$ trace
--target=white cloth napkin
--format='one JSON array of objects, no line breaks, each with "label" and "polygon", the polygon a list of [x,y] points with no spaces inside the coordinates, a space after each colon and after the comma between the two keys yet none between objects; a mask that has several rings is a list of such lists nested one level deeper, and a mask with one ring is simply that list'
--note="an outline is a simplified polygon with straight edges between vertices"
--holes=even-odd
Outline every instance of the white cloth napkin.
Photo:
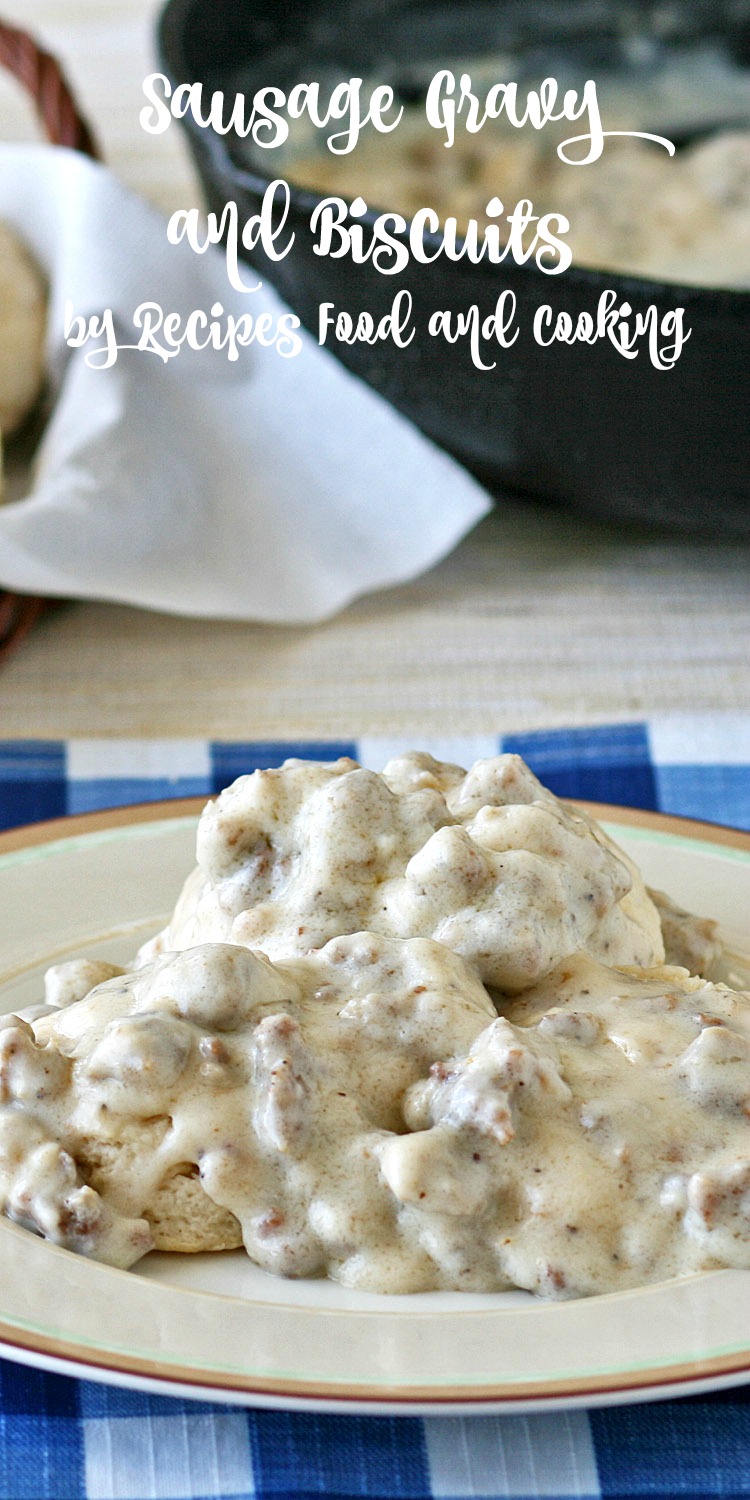
[{"label": "white cloth napkin", "polygon": [[302,352],[290,359],[253,344],[232,365],[223,353],[186,348],[166,364],[153,354],[123,351],[109,370],[90,369],[83,357],[95,344],[71,351],[63,338],[66,298],[82,316],[114,309],[119,343],[134,343],[133,312],[146,299],[182,316],[220,301],[226,311],[281,314],[285,309],[269,286],[245,296],[230,287],[222,250],[198,256],[185,244],[170,245],[161,215],[124,188],[106,169],[73,152],[44,146],[2,146],[0,150],[0,217],[13,225],[45,269],[51,284],[47,360],[55,399],[27,497],[0,508],[0,586],[33,593],[115,600],[187,615],[300,623],[327,617],[357,595],[414,577],[442,557],[490,508],[489,498],[467,473],[305,334]]}]

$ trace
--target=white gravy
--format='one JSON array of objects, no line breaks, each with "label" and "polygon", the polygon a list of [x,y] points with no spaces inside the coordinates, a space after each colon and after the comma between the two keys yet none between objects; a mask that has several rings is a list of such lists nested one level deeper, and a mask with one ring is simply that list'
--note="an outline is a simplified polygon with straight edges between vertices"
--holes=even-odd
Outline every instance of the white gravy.
[{"label": "white gravy", "polygon": [[[750,1267],[750,997],[663,966],[651,904],[639,877],[590,821],[562,807],[514,756],[480,762],[469,774],[418,755],[400,758],[379,777],[346,761],[327,766],[299,762],[241,779],[203,814],[198,865],[166,933],[130,972],[80,959],[50,971],[47,1012],[30,1025],[11,1016],[0,1031],[0,1200],[5,1214],[57,1244],[128,1267],[161,1241],[152,1203],[165,1183],[200,1185],[199,1202],[227,1213],[251,1259],[283,1276],[329,1275],[346,1285],[381,1292],[520,1287],[548,1298],[600,1293],[721,1266]],[[379,919],[379,931],[351,931],[364,915]]]}]

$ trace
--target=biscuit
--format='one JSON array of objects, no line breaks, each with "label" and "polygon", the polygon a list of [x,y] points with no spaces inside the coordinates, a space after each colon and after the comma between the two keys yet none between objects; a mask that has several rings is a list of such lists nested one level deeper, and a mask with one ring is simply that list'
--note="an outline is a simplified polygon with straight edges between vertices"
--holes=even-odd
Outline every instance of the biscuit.
[{"label": "biscuit", "polygon": [[514,1286],[550,1299],[608,1292],[724,1266],[750,1269],[750,1159],[746,1142],[750,1092],[750,997],[671,968],[613,969],[582,953],[570,956],[538,985],[497,1008],[470,966],[440,943],[363,932],[335,938],[322,949],[278,964],[237,945],[209,944],[173,953],[99,984],[89,995],[27,1025],[10,1020],[0,1032],[0,1206],[10,1217],[61,1246],[119,1266],[130,1266],[153,1248],[192,1253],[240,1247],[263,1270],[286,1277],[329,1276],[347,1286],[385,1294],[440,1289],[495,1291]]},{"label": "biscuit", "polygon": [[517,755],[501,755],[476,762],[469,772],[417,752],[393,760],[378,774],[346,759],[324,764],[291,759],[280,768],[241,777],[204,810],[197,833],[198,868],[188,878],[168,928],[143,951],[143,957],[204,942],[229,941],[260,949],[274,959],[315,949],[346,931],[369,930],[400,938],[420,936],[446,944],[473,966],[484,983],[504,993],[520,992],[537,982],[568,954],[581,948],[604,962],[648,966],[664,960],[659,915],[636,868],[592,820],[552,796]]},{"label": "biscuit", "polygon": [[44,277],[38,265],[13,229],[8,224],[0,223],[0,430],[6,437],[14,432],[31,412],[40,394],[44,380],[44,353],[47,317],[47,291]]}]

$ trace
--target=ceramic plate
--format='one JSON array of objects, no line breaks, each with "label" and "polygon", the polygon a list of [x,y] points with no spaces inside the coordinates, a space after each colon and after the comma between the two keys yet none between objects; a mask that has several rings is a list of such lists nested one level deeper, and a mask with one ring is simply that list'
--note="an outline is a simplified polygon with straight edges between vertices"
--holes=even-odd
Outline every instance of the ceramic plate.
[{"label": "ceramic plate", "polygon": [[[151,1255],[132,1272],[117,1271],[58,1249],[2,1219],[0,1226],[0,1348],[7,1356],[44,1368],[162,1392],[252,1404],[392,1412],[522,1410],[641,1399],[713,1388],[750,1379],[750,1316],[750,1272],[716,1272],[592,1299],[546,1305],[522,1293],[479,1295],[440,1293],[395,1298],[346,1291],[326,1281],[284,1282],[255,1269],[241,1252],[192,1257]],[[15,1010],[38,1000],[42,973],[49,963],[82,951],[124,961],[167,917],[183,877],[192,864],[198,801],[122,810],[33,827],[0,836],[0,1011]],[[641,866],[649,881],[699,913],[718,918],[729,945],[746,950],[750,900],[750,835],[632,810],[593,809]],[[750,986],[750,966],[740,963],[738,978]]]}]

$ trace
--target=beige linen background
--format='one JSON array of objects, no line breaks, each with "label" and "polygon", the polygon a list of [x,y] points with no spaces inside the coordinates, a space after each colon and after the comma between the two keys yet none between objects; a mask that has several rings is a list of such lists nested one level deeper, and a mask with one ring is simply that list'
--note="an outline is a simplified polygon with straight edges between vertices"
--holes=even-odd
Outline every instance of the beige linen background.
[{"label": "beige linen background", "polygon": [[[46,616],[0,674],[0,736],[172,735],[261,738],[286,736],[492,734],[504,729],[601,722],[675,711],[747,709],[750,699],[750,545],[621,530],[565,513],[507,499],[442,565],[415,583],[361,600],[322,627],[292,628],[197,622],[112,606],[74,603]],[[3,5],[4,18],[30,29],[63,62],[112,169],[165,211],[199,201],[198,189],[176,124],[161,138],[146,137],[138,125],[142,78],[154,68],[152,0],[25,0]],[[0,77],[0,139],[36,139],[33,115],[18,86]]]}]

